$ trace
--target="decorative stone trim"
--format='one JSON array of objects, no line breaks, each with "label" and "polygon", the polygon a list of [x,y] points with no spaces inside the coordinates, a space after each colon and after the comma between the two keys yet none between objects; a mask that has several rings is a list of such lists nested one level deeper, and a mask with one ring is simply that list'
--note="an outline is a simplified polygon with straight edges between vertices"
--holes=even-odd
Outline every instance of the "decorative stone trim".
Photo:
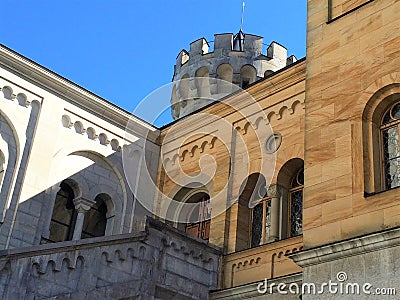
[{"label": "decorative stone trim", "polygon": [[304,267],[319,264],[357,255],[376,251],[397,246],[400,244],[400,228],[397,228],[354,238],[344,241],[336,242],[331,244],[309,249],[304,250],[300,252],[294,253],[287,256],[296,262],[299,266]]},{"label": "decorative stone trim", "polygon": [[193,145],[191,142],[190,147],[184,148],[180,150],[182,150],[180,155],[176,153],[166,155],[166,157],[163,162],[164,166],[168,165],[166,164],[170,164],[173,166],[176,164],[177,160],[181,161],[185,161],[186,158],[191,158],[195,156],[196,152],[203,153],[208,149],[213,149],[215,145],[215,143],[218,138],[214,136],[210,135],[205,137],[207,138],[203,138],[199,139],[197,143]]},{"label": "decorative stone trim", "polygon": [[73,128],[76,133],[82,135],[86,135],[88,139],[99,142],[102,145],[106,146],[110,146],[114,151],[121,152],[123,146],[119,145],[126,145],[124,139],[114,136],[109,137],[110,133],[106,133],[102,132],[98,134],[94,128],[96,124],[85,124],[80,120],[72,121],[70,116],[68,114],[64,114],[61,119],[62,126],[68,129],[72,129]]},{"label": "decorative stone trim", "polygon": [[250,126],[256,130],[260,127],[260,123],[261,125],[263,120],[265,124],[269,124],[274,116],[275,116],[277,120],[282,120],[284,115],[284,111],[288,111],[288,115],[293,115],[299,109],[305,109],[305,104],[304,99],[300,100],[299,98],[295,98],[289,102],[289,100],[285,101],[278,106],[277,104],[264,112],[267,118],[263,118],[259,117],[255,120],[252,120],[244,119],[234,124],[236,130],[242,135],[246,135]]},{"label": "decorative stone trim", "polygon": [[277,132],[278,133],[273,133],[266,139],[265,146],[265,151],[269,154],[275,153],[279,148],[282,142],[282,136],[281,134]]},{"label": "decorative stone trim", "polygon": [[0,78],[0,96],[4,97],[3,98],[3,99],[8,100],[12,102],[15,102],[22,107],[28,108],[32,102],[33,101],[35,100],[42,104],[42,98],[35,95],[31,95],[31,94],[20,87],[13,84],[1,77]]}]

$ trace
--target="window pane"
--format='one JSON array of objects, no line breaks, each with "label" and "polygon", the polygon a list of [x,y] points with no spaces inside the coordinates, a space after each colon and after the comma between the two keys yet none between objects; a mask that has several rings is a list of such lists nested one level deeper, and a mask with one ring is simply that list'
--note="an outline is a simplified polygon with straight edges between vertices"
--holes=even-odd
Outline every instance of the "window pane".
[{"label": "window pane", "polygon": [[103,201],[99,200],[97,204],[89,210],[85,215],[83,227],[83,231],[82,238],[104,236],[106,227],[107,220],[106,215],[107,211],[106,206]]},{"label": "window pane", "polygon": [[50,233],[49,240],[56,242],[58,242],[72,239],[73,230],[75,221],[76,213],[73,202],[74,194],[71,188],[65,183],[61,183],[60,187],[61,187],[60,191],[57,194],[55,200],[50,227]]},{"label": "window pane", "polygon": [[399,146],[398,127],[396,126],[391,128],[390,128],[383,131],[384,162],[385,178],[386,186],[388,189],[400,186],[400,151]]},{"label": "window pane", "polygon": [[252,213],[252,228],[251,243],[251,247],[254,247],[260,245],[262,234],[262,230],[263,210],[263,203],[260,203],[253,208]]},{"label": "window pane", "polygon": [[66,241],[68,238],[69,227],[65,225],[57,223],[52,220],[51,222],[50,229],[50,233],[49,240],[53,242],[59,242]]},{"label": "window pane", "polygon": [[387,160],[398,157],[400,156],[399,145],[398,130],[397,126],[390,128],[383,131],[384,146],[384,150],[385,160]]},{"label": "window pane", "polygon": [[393,120],[390,115],[390,109],[385,115],[382,122],[383,124],[387,124],[393,121]]},{"label": "window pane", "polygon": [[291,186],[292,188],[297,187],[304,185],[304,171],[302,168],[301,171],[300,169],[294,178],[293,178]]},{"label": "window pane", "polygon": [[291,206],[290,211],[291,209],[290,221],[291,219],[290,226],[290,235],[292,236],[296,236],[302,234],[302,190],[300,190],[291,193]]},{"label": "window pane", "polygon": [[400,103],[396,104],[392,109],[392,114],[393,118],[398,119],[400,119]]},{"label": "window pane", "polygon": [[59,193],[56,198],[56,199],[53,212],[52,219],[65,224],[69,224],[73,213],[73,209],[67,209],[67,201],[68,203],[67,197]]},{"label": "window pane", "polygon": [[400,186],[400,158],[393,158],[395,159],[388,160],[385,167],[386,171],[386,183],[388,189]]},{"label": "window pane", "polygon": [[271,220],[271,201],[267,201],[266,204],[266,211],[265,232],[265,242],[267,242],[269,238],[270,234]]},{"label": "window pane", "polygon": [[191,224],[186,226],[186,231],[185,229],[186,233],[187,233],[193,236],[198,237],[200,236],[200,223],[195,223],[197,224]]}]

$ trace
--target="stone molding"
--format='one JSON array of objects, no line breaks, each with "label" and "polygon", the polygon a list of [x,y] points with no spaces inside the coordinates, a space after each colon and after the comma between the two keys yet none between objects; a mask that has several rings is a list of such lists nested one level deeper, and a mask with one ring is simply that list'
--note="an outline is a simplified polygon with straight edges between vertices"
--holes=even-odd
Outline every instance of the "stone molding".
[{"label": "stone molding", "polygon": [[[143,227],[138,228],[139,232],[121,235],[93,238],[0,251],[0,273],[2,280],[0,284],[0,298],[4,299],[41,298],[55,298],[67,296],[71,299],[81,299],[83,294],[90,298],[104,299],[130,297],[169,299],[171,294],[181,295],[187,298],[193,294],[195,299],[207,299],[209,290],[218,288],[218,274],[222,249],[203,241],[198,240],[167,225],[148,217]],[[17,274],[24,274],[23,278]]]},{"label": "stone molding", "polygon": [[397,246],[400,244],[400,228],[395,228],[387,230],[354,238],[348,240],[336,242],[331,244],[308,249],[288,255],[288,257],[294,260],[301,267],[306,267],[336,260],[344,258],[376,251]]},{"label": "stone molding", "polygon": [[282,191],[282,187],[280,185],[273,183],[268,186],[268,196],[272,198],[279,198],[281,195]]},{"label": "stone molding", "polygon": [[81,197],[80,197],[73,199],[73,202],[75,206],[75,208],[78,212],[79,213],[84,213],[90,210],[90,209],[96,202],[91,200],[87,200]]},{"label": "stone molding", "polygon": [[[62,126],[67,129],[74,129],[75,133],[85,136],[89,139],[97,142],[104,146],[111,146],[112,150],[119,152],[121,151],[123,146],[127,146],[127,142],[132,143],[126,138],[124,138],[113,133],[105,130],[100,126],[81,117],[76,116],[74,113],[67,111],[68,112],[62,115],[61,122]],[[68,113],[73,114],[75,118],[73,121]],[[96,128],[99,132],[96,132]]]},{"label": "stone molding", "polygon": [[104,120],[120,128],[125,129],[128,123],[133,122],[139,126],[130,126],[130,129],[134,131],[133,134],[151,141],[155,143],[159,135],[159,131],[156,127],[133,115],[104,99],[65,78],[10,49],[5,46],[0,44],[0,64],[5,65],[19,74],[29,74],[29,78],[34,81],[46,86],[52,90],[57,95],[68,95],[67,101],[74,105],[85,109]]}]

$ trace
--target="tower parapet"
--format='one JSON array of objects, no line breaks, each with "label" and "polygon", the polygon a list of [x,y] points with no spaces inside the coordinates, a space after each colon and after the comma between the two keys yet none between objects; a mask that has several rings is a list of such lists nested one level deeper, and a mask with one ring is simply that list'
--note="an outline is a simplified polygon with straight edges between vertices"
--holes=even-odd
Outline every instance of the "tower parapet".
[{"label": "tower parapet", "polygon": [[250,34],[244,34],[241,30],[235,35],[231,33],[214,34],[214,48],[211,53],[209,44],[205,38],[201,38],[191,43],[189,52],[183,49],[177,56],[174,72],[173,81],[177,81],[173,88],[171,100],[172,108],[172,115],[175,120],[182,117],[204,106],[209,103],[210,99],[218,99],[234,91],[231,85],[219,83],[216,79],[221,79],[229,82],[239,87],[244,88],[256,81],[267,76],[276,71],[297,60],[294,56],[287,57],[287,49],[283,46],[275,42],[270,43],[265,54],[262,53],[263,43],[263,38],[259,36]]}]

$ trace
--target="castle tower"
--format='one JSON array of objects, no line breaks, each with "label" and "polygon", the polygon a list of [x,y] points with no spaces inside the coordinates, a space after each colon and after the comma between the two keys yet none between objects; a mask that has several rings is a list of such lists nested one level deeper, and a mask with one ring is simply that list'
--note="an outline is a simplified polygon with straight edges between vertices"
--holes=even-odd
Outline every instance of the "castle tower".
[{"label": "castle tower", "polygon": [[177,119],[189,114],[208,104],[212,99],[219,99],[235,91],[233,87],[216,79],[224,80],[244,89],[254,82],[269,75],[278,70],[296,61],[294,56],[287,57],[287,49],[276,42],[272,42],[267,49],[265,54],[262,54],[263,38],[257,35],[245,34],[240,30],[235,36],[231,33],[215,34],[214,43],[214,51],[210,52],[210,46],[205,38],[201,38],[191,43],[189,52],[183,49],[177,56],[173,79],[174,84],[171,98],[172,112],[173,119]]}]

